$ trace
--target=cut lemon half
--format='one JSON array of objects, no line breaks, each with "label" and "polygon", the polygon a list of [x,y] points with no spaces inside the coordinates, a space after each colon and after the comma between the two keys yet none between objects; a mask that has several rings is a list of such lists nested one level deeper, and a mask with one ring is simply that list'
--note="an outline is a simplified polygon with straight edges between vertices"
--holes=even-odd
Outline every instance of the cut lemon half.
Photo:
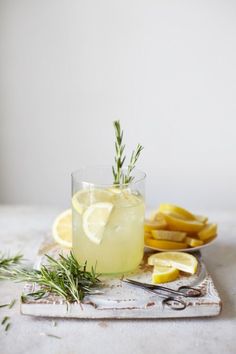
[{"label": "cut lemon half", "polygon": [[151,265],[156,265],[173,267],[190,274],[195,274],[197,270],[198,262],[196,258],[194,256],[184,252],[161,252],[151,255],[148,259],[148,264]]},{"label": "cut lemon half", "polygon": [[71,209],[68,209],[61,213],[55,220],[53,224],[52,231],[53,237],[55,241],[63,246],[70,248],[72,247],[72,213]]},{"label": "cut lemon half", "polygon": [[173,281],[177,279],[179,275],[179,270],[173,267],[160,266],[156,265],[154,268],[152,275],[152,283],[155,284],[164,283]]},{"label": "cut lemon half", "polygon": [[111,213],[113,208],[113,204],[111,203],[105,202],[101,202],[99,203],[95,203],[88,207],[84,213],[83,216],[83,228],[86,235],[92,242],[96,244],[100,244],[102,240],[104,234],[104,230],[106,225],[108,222]]}]

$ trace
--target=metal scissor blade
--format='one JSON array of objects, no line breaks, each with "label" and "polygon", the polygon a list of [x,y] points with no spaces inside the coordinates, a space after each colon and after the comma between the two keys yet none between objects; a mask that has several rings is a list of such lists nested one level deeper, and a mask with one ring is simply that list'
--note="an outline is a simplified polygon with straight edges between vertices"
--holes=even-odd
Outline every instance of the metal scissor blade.
[{"label": "metal scissor blade", "polygon": [[174,310],[183,310],[186,308],[186,304],[185,302],[181,300],[158,291],[159,287],[157,287],[157,285],[152,284],[144,283],[130,279],[127,279],[123,280],[122,278],[122,281],[127,283],[131,285],[137,286],[145,290],[149,291],[162,298],[164,298],[164,300],[162,300],[162,303],[167,305],[169,307]]},{"label": "metal scissor blade", "polygon": [[141,282],[133,280],[134,279],[128,279],[128,278],[124,280],[122,278],[122,281],[127,283],[130,284],[138,286],[142,288],[153,290],[155,289],[155,285]]}]

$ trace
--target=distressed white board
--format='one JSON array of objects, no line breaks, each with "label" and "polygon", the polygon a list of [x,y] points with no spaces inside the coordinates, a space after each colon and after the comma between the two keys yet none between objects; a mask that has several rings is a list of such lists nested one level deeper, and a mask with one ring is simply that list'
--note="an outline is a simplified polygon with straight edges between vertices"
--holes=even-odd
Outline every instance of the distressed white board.
[{"label": "distressed white board", "polygon": [[[199,298],[180,298],[186,302],[187,306],[184,310],[178,311],[172,310],[166,305],[162,305],[162,300],[159,296],[139,288],[132,286],[121,281],[121,276],[105,277],[100,277],[104,285],[101,291],[105,292],[101,295],[92,295],[86,296],[82,304],[73,304],[69,305],[61,298],[57,296],[50,296],[46,298],[38,300],[28,299],[21,305],[21,312],[25,315],[48,317],[76,318],[85,319],[102,319],[106,318],[115,319],[173,318],[212,316],[220,315],[222,304],[221,300],[210,275],[207,271],[199,253],[197,253],[199,260],[198,272],[192,276],[182,273],[178,280],[163,285],[175,289],[182,285],[188,285],[201,289],[203,296]],[[138,270],[125,276],[143,282],[150,283],[152,268],[146,265],[147,254],[145,254],[144,259]],[[45,242],[42,246],[39,252],[39,257],[36,263],[37,268],[44,260],[43,254],[47,253],[55,257],[63,251],[58,246],[53,243]],[[26,284],[24,292],[27,294],[34,291],[34,285],[30,284]]]}]

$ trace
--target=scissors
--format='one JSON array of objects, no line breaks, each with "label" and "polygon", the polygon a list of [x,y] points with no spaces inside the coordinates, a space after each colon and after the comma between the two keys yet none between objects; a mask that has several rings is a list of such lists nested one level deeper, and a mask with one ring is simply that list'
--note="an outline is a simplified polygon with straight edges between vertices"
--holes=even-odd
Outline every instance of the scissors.
[{"label": "scissors", "polygon": [[163,305],[167,305],[169,307],[173,310],[183,310],[187,307],[187,303],[183,300],[176,297],[178,296],[186,297],[190,297],[194,298],[199,297],[203,295],[201,290],[199,289],[188,286],[181,286],[176,290],[168,288],[163,286],[152,284],[144,283],[130,279],[127,279],[123,280],[122,278],[122,281],[127,283],[131,285],[137,286],[143,289],[151,292],[157,295],[162,298],[163,298],[162,303]]}]

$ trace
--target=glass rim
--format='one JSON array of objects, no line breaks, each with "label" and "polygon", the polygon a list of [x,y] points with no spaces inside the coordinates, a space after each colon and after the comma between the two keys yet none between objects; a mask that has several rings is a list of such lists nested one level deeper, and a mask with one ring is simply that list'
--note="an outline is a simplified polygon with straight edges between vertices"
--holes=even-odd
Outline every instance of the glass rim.
[{"label": "glass rim", "polygon": [[[128,186],[137,184],[145,180],[146,176],[146,173],[140,169],[136,168],[134,168],[132,172],[136,172],[141,175],[136,179],[135,175],[134,178],[131,182],[127,183],[113,184],[115,183],[95,183],[91,181],[86,180],[83,178],[80,179],[82,180],[78,180],[78,182],[92,185],[104,187],[117,186],[126,187]],[[98,169],[106,169],[110,168],[112,174],[112,167],[108,165],[101,165],[97,164],[99,165],[82,165],[81,167],[76,170],[72,171],[71,175],[72,181],[76,176],[78,174],[84,170],[91,168]],[[128,166],[124,166],[126,167],[122,168],[122,171],[128,169]]]}]

